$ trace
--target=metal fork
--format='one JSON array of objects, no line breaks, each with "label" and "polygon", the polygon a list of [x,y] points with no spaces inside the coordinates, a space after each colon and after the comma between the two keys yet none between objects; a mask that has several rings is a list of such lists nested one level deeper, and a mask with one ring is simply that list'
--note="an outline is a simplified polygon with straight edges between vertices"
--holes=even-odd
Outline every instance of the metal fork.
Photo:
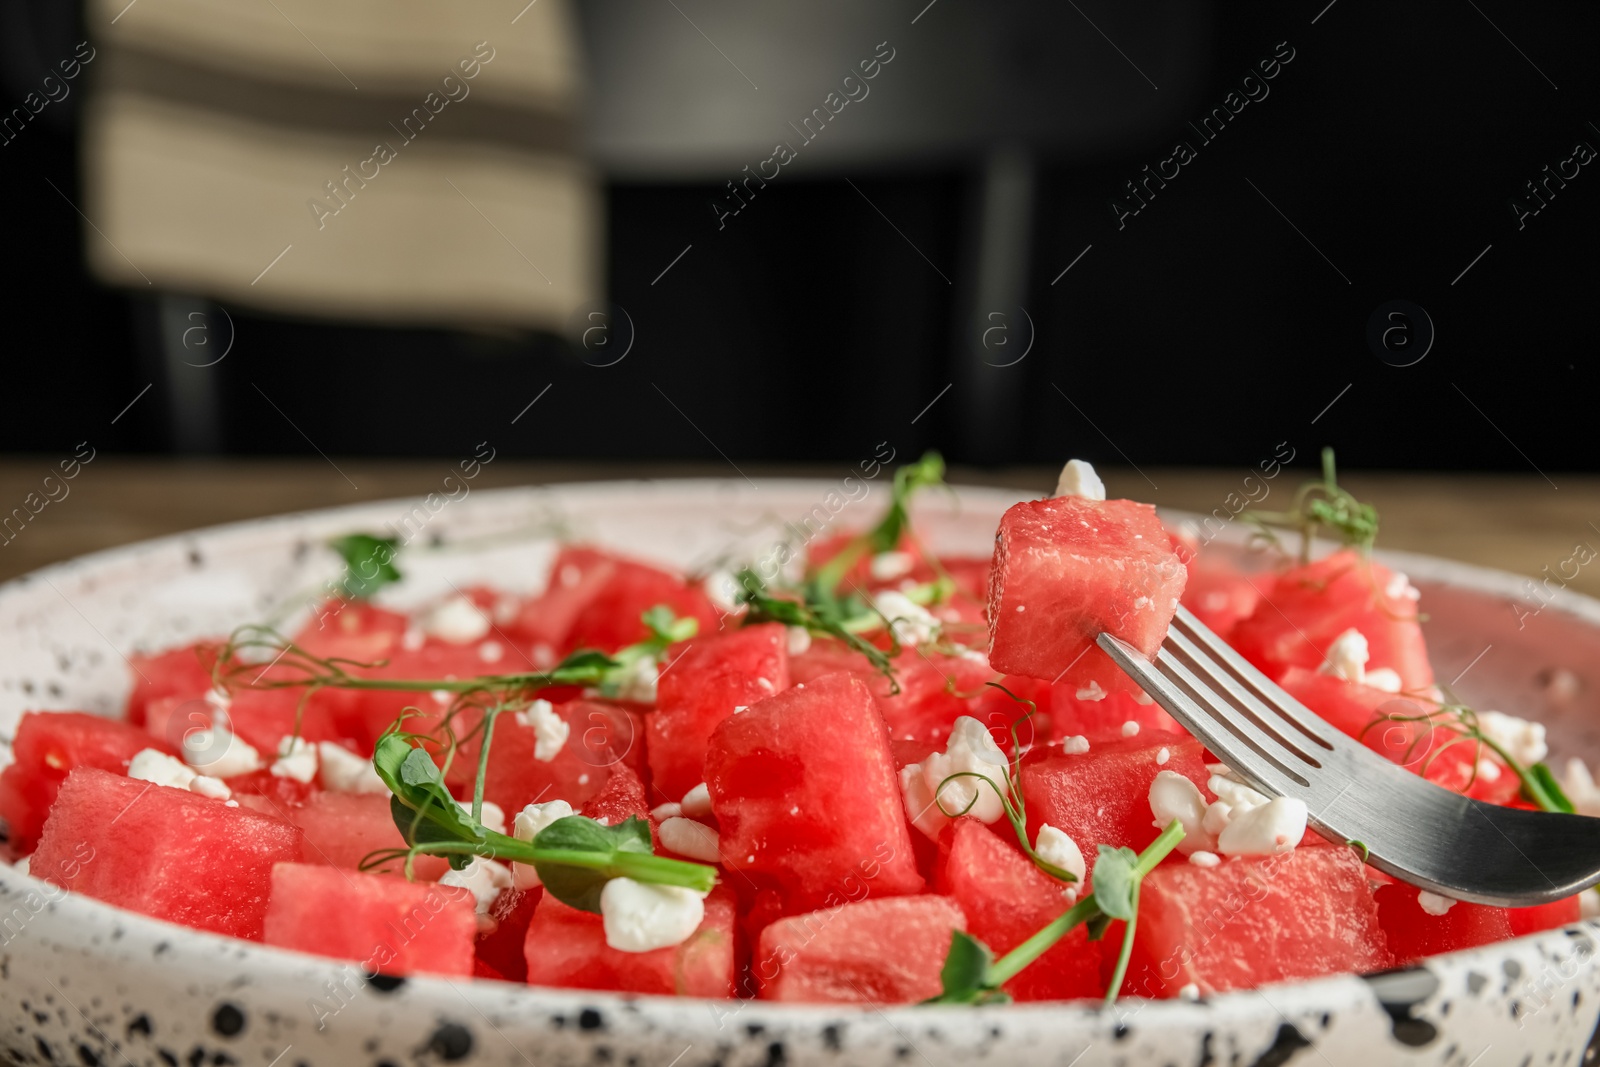
[{"label": "metal fork", "polygon": [[1187,610],[1180,606],[1154,664],[1130,645],[1109,634],[1099,634],[1098,643],[1143,690],[1250,785],[1266,795],[1300,798],[1308,807],[1310,826],[1331,841],[1364,843],[1372,866],[1408,883],[1453,899],[1506,907],[1535,905],[1564,898],[1600,882],[1600,819],[1508,808],[1477,801],[1436,785],[1383,757],[1320,718],[1255,668]]}]

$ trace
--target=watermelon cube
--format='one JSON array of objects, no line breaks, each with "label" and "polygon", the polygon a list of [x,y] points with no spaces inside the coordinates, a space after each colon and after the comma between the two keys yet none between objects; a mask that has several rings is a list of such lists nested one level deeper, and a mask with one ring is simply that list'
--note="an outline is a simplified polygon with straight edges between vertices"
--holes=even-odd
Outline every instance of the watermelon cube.
[{"label": "watermelon cube", "polygon": [[1434,678],[1422,633],[1415,590],[1396,573],[1348,548],[1308,564],[1295,567],[1277,577],[1250,616],[1238,622],[1230,635],[1230,644],[1275,679],[1290,665],[1318,669],[1336,637],[1348,629],[1355,628],[1367,639],[1369,652],[1367,671],[1389,668],[1399,673],[1402,692],[1423,693],[1433,684]]},{"label": "watermelon cube", "polygon": [[[1126,995],[1170,998],[1192,983],[1204,994],[1339,973],[1368,973],[1395,964],[1361,861],[1351,848],[1301,848],[1268,858],[1237,858],[1207,869],[1176,858],[1166,861],[1143,880],[1132,957],[1121,992]],[[1114,923],[1104,939],[1104,970],[1109,975],[1122,940],[1123,924]]]},{"label": "watermelon cube", "polygon": [[280,863],[271,870],[271,898],[264,921],[264,943],[283,948],[362,963],[368,972],[401,975],[422,972],[456,976],[472,975],[477,922],[471,893],[459,888],[412,883],[394,876],[352,872],[326,866]]},{"label": "watermelon cube", "polygon": [[177,697],[181,700],[201,698],[213,686],[212,669],[219,646],[203,642],[153,655],[134,654],[129,657],[129,666],[134,670],[133,685],[125,712],[126,720],[135,725],[144,725],[147,706],[154,700],[164,697]]},{"label": "watermelon cube", "polygon": [[[706,637],[717,630],[719,615],[703,589],[666,570],[618,556],[609,556],[610,572],[590,597],[576,611],[563,643],[563,652],[585,647],[609,652],[646,639],[651,634],[641,619],[643,612],[663,604],[680,617],[695,618],[699,624],[699,634]],[[553,577],[557,582],[564,579],[559,566]]]},{"label": "watermelon cube", "polygon": [[559,651],[568,647],[567,637],[578,614],[610,579],[616,567],[611,554],[586,546],[568,545],[561,548],[551,567],[544,592],[522,601],[516,617],[506,628],[510,636],[528,647],[537,663],[554,663]]},{"label": "watermelon cube", "polygon": [[1201,622],[1225,640],[1239,622],[1253,614],[1261,599],[1261,588],[1271,582],[1270,576],[1253,577],[1236,569],[1232,563],[1212,553],[1200,553],[1187,561],[1188,577],[1181,601]]},{"label": "watermelon cube", "polygon": [[761,983],[761,998],[786,1002],[880,1004],[913,1003],[938,995],[942,988],[940,973],[955,931],[967,928],[961,907],[949,897],[924,895],[911,897],[866,899],[779,920],[764,928],[752,967]]},{"label": "watermelon cube", "polygon": [[485,933],[481,928],[476,945],[475,975],[509,981],[526,983],[526,964],[525,947],[527,932],[543,892],[541,886],[526,890],[510,889],[501,891],[487,915],[493,926]]},{"label": "watermelon cube", "polygon": [[791,660],[791,681],[805,684],[826,674],[845,671],[861,679],[872,692],[892,738],[897,741],[917,741],[942,749],[958,717],[975,713],[966,695],[978,691],[1000,698],[993,703],[1000,716],[984,715],[979,719],[997,729],[998,742],[1009,749],[1008,726],[1027,711],[996,691],[984,689],[985,683],[996,678],[996,673],[981,659],[926,650],[900,656],[894,666],[899,689],[896,693],[888,678],[862,654],[834,639],[814,639],[809,649]]},{"label": "watermelon cube", "polygon": [[[267,908],[273,864],[301,860],[302,832],[282,820],[187,792],[85,767],[72,772],[61,787],[33,858],[33,873],[65,888],[141,913],[199,929],[260,940]],[[79,862],[73,875],[64,873],[75,858]],[[78,851],[87,845],[88,859]]]},{"label": "watermelon cube", "polygon": [[724,863],[752,881],[781,889],[789,911],[800,912],[841,902],[857,887],[881,897],[915,893],[924,887],[913,857],[905,812],[885,726],[866,685],[850,674],[836,673],[794,687],[723,720],[711,735],[706,762],[707,784],[719,824]]},{"label": "watermelon cube", "polygon": [[[524,725],[513,713],[500,714],[496,719],[485,779],[485,796],[513,815],[529,803],[563,799],[577,807],[601,792],[614,768],[621,766],[643,767],[646,747],[639,718],[627,708],[594,701],[571,701],[553,706],[553,710],[568,726],[568,738],[549,761],[536,759],[537,735],[532,725]],[[481,749],[481,733],[462,743],[444,776],[458,796],[466,796],[475,782]],[[475,716],[464,713],[454,727],[463,734],[475,726]]]},{"label": "watermelon cube", "polygon": [[1097,501],[1068,496],[1014,504],[1000,520],[987,601],[991,640],[989,660],[996,670],[1112,691],[1132,689],[1132,684],[1094,642],[1102,631],[1123,639],[1149,658],[1156,655],[1186,584],[1186,572],[1152,506],[1123,500]]},{"label": "watermelon cube", "polygon": [[[1072,902],[1070,888],[1039,870],[1013,843],[1002,840],[994,830],[969,817],[956,820],[942,833],[935,885],[938,891],[954,900],[967,918],[967,930],[1000,957],[1068,910]],[[1007,992],[1020,1001],[1092,998],[1104,995],[1099,948],[1088,941],[1086,928],[1080,926],[1004,986]]]},{"label": "watermelon cube", "polygon": [[1190,779],[1203,790],[1209,777],[1200,743],[1187,737],[1142,733],[1135,737],[1091,746],[1088,752],[1072,755],[1059,746],[1036,749],[1023,760],[1021,777],[1030,838],[1035,838],[1041,825],[1047,823],[1066,833],[1078,845],[1092,874],[1098,844],[1142,850],[1159,835],[1148,799],[1150,786],[1160,771],[1171,771]]},{"label": "watermelon cube", "polygon": [[[303,804],[287,805],[263,796],[239,797],[241,803],[283,818],[299,827],[304,835],[304,863],[358,871],[367,856],[377,851],[405,847],[405,842],[394,820],[388,796],[345,794],[318,791],[309,795]],[[417,856],[412,867],[418,881],[436,881],[448,868],[447,860],[437,856]],[[398,874],[403,870],[403,860],[391,860],[380,869]]]},{"label": "watermelon cube", "polygon": [[[1449,903],[1442,914],[1434,914],[1425,908],[1420,889],[1397,881],[1379,888],[1374,895],[1381,924],[1397,962],[1403,965],[1427,956],[1485,945],[1515,936],[1508,909],[1462,902]],[[1443,899],[1434,900],[1436,910]]]},{"label": "watermelon cube", "polygon": [[1118,741],[1127,736],[1127,722],[1138,724],[1140,736],[1150,731],[1168,734],[1186,735],[1181,725],[1152,700],[1142,703],[1131,693],[1115,691],[1098,695],[1098,699],[1091,699],[1074,684],[1058,684],[1050,687],[1041,707],[1049,709],[1050,740],[1063,741],[1075,736],[1082,736],[1092,744]]},{"label": "watermelon cube", "polygon": [[527,981],[534,985],[668,995],[722,998],[733,996],[736,973],[735,906],[731,892],[719,886],[704,900],[705,914],[700,927],[683,943],[642,953],[618,951],[607,944],[601,915],[571,908],[546,892],[538,902],[525,942]]},{"label": "watermelon cube", "polygon": [[603,789],[582,806],[581,814],[589,818],[602,821],[608,826],[618,826],[634,816],[650,822],[653,845],[659,846],[655,823],[651,821],[650,808],[642,781],[628,766],[620,764],[612,768]]},{"label": "watermelon cube", "polygon": [[654,785],[663,799],[675,801],[704,780],[705,747],[715,726],[739,707],[746,707],[789,687],[786,629],[780,624],[763,624],[694,640],[659,678],[656,710],[647,714],[649,762]]},{"label": "watermelon cube", "polygon": [[0,773],[0,817],[8,826],[8,843],[13,850],[24,855],[33,850],[61,784],[75,768],[87,766],[124,775],[131,758],[144,748],[153,748],[170,755],[177,755],[176,748],[132,725],[82,712],[26,712],[19,721],[12,745],[14,762]]},{"label": "watermelon cube", "polygon": [[1542,905],[1506,909],[1507,917],[1513,936],[1523,936],[1579,922],[1581,915],[1580,899],[1581,893],[1573,896]]}]

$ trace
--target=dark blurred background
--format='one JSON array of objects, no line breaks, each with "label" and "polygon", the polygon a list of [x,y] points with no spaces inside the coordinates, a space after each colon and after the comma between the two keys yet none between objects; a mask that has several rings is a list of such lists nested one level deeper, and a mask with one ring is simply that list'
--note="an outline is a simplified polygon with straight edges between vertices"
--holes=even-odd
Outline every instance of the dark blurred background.
[{"label": "dark blurred background", "polygon": [[[1594,241],[1600,216],[1600,171],[1573,157],[1578,142],[1599,147],[1600,7],[1549,0],[1386,4],[1371,0],[1223,4],[918,0],[778,6],[717,0],[592,0],[577,9],[585,70],[584,151],[603,176],[605,315],[591,337],[491,323],[397,328],[268,312],[223,299],[235,343],[222,363],[196,370],[174,345],[192,307],[218,322],[209,294],[105,287],[85,267],[85,244],[101,239],[82,212],[78,93],[46,109],[0,149],[5,216],[6,385],[0,451],[66,454],[86,436],[110,452],[245,455],[467,455],[486,436],[509,456],[789,461],[863,458],[882,439],[978,465],[1058,462],[1069,454],[1117,465],[1255,465],[1285,439],[1304,450],[1326,442],[1354,467],[1547,471],[1595,469]],[[8,109],[95,28],[67,3],[6,0],[1,61]],[[772,145],[884,40],[895,50],[870,90],[734,217],[727,182],[772,154]],[[1209,143],[1193,127],[1273,56],[1293,55]],[[1159,167],[1182,140],[1196,155],[1141,208],[1124,185]],[[1509,202],[1570,158],[1577,176],[1543,186],[1544,208],[1519,220]]]}]

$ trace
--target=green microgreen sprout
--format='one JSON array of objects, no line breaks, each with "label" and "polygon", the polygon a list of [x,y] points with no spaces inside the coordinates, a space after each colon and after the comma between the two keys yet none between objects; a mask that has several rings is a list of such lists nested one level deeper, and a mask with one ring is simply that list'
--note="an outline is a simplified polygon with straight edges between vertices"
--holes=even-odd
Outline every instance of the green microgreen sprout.
[{"label": "green microgreen sprout", "polygon": [[1357,548],[1364,556],[1369,555],[1378,534],[1379,518],[1375,508],[1358,500],[1338,484],[1333,449],[1325,447],[1321,452],[1322,478],[1305,483],[1296,491],[1291,508],[1281,512],[1250,509],[1241,513],[1241,517],[1256,527],[1256,536],[1274,546],[1279,544],[1272,527],[1291,527],[1300,533],[1301,563],[1309,563],[1312,544],[1321,531],[1327,530],[1344,545]]},{"label": "green microgreen sprout", "polygon": [[1129,849],[1099,845],[1093,892],[997,960],[981,941],[961,931],[953,932],[951,946],[941,974],[943,992],[924,1004],[986,1004],[1009,1000],[1003,986],[1078,926],[1086,926],[1091,940],[1101,939],[1114,919],[1125,922],[1123,940],[1106,996],[1106,1004],[1114,1003],[1124,981],[1133,946],[1142,880],[1181,842],[1185,831],[1175,819],[1144,852],[1136,855]]}]

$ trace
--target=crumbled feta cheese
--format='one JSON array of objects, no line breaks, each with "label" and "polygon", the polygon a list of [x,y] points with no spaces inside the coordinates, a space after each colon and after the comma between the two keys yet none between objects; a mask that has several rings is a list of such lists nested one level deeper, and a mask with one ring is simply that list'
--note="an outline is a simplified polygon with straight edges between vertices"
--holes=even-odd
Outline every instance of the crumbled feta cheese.
[{"label": "crumbled feta cheese", "polygon": [[13,869],[19,873],[26,875],[31,873],[31,857],[23,857],[13,863]]},{"label": "crumbled feta cheese", "polygon": [[875,581],[891,581],[908,575],[913,569],[915,564],[912,556],[906,552],[896,551],[888,551],[873,556],[869,564],[869,573]]},{"label": "crumbled feta cheese", "polygon": [[481,643],[478,648],[479,657],[482,662],[492,664],[500,662],[504,657],[504,647],[499,641],[489,640]]},{"label": "crumbled feta cheese", "polygon": [[1086,877],[1086,864],[1079,847],[1068,834],[1046,823],[1041,826],[1036,836],[1035,851],[1039,857],[1048,863],[1073,875],[1080,886]]},{"label": "crumbled feta cheese", "polygon": [[705,824],[681,816],[663,820],[658,827],[660,843],[667,850],[687,858],[707,863],[720,863],[720,838],[718,832]]},{"label": "crumbled feta cheese", "polygon": [[733,713],[738,714],[748,710],[748,705],[736,705],[733,709]]},{"label": "crumbled feta cheese", "polygon": [[1400,693],[1403,683],[1399,673],[1392,668],[1379,668],[1365,673],[1364,684],[1369,687],[1391,693]]},{"label": "crumbled feta cheese", "polygon": [[1222,861],[1216,853],[1205,850],[1197,850],[1189,854],[1189,862],[1197,866],[1204,868],[1216,867]]},{"label": "crumbled feta cheese", "polygon": [[681,804],[672,802],[662,804],[651,810],[651,817],[658,822],[663,821],[668,818],[681,817],[683,813]]},{"label": "crumbled feta cheese", "polygon": [[1477,724],[1480,731],[1486,738],[1504,748],[1513,760],[1525,767],[1543,761],[1548,754],[1545,725],[1495,711],[1489,710],[1478,713]]},{"label": "crumbled feta cheese", "polygon": [[1227,825],[1218,836],[1217,851],[1225,855],[1268,855],[1285,853],[1295,848],[1305,833],[1308,813],[1305,803],[1297,798],[1277,797],[1262,805],[1241,811],[1236,807]]},{"label": "crumbled feta cheese", "polygon": [[936,636],[940,627],[939,619],[901,592],[890,590],[877,594],[876,609],[889,621],[892,632],[901,645],[911,646],[926,643]]},{"label": "crumbled feta cheese", "polygon": [[1456,902],[1456,900],[1424,890],[1419,892],[1418,903],[1424,912],[1434,916],[1444,916]]},{"label": "crumbled feta cheese", "polygon": [[1165,765],[1170,759],[1170,749],[1163,747],[1158,750],[1156,757],[1156,763],[1159,765]]},{"label": "crumbled feta cheese", "polygon": [[1270,798],[1247,785],[1230,771],[1224,769],[1219,773],[1214,772],[1208,780],[1207,787],[1212,793],[1238,813],[1267,804]]},{"label": "crumbled feta cheese", "polygon": [[148,748],[140,751],[129,762],[128,777],[170,787],[187,790],[196,776],[192,770],[180,760],[154,749]]},{"label": "crumbled feta cheese", "polygon": [[1338,635],[1330,646],[1323,663],[1319,668],[1320,673],[1329,674],[1357,684],[1363,683],[1365,678],[1365,666],[1370,657],[1369,646],[1366,637],[1354,628],[1349,628]]},{"label": "crumbled feta cheese", "polygon": [[[506,822],[503,809],[492,801],[484,800],[481,805],[480,814],[481,825],[494,832],[504,834],[506,830]],[[472,806],[471,802],[458,800],[457,805],[470,816]]]},{"label": "crumbled feta cheese", "polygon": [[1133,695],[1134,702],[1142,706],[1148,706],[1154,703],[1154,699],[1141,689],[1136,689]]},{"label": "crumbled feta cheese", "polygon": [[657,665],[650,658],[643,658],[634,662],[629,670],[622,675],[617,694],[619,700],[653,705],[657,699],[659,672]]},{"label": "crumbled feta cheese", "polygon": [[1175,820],[1182,824],[1186,835],[1177,846],[1180,851],[1187,853],[1209,848],[1213,845],[1211,834],[1204,831],[1203,822],[1207,810],[1205,801],[1198,787],[1188,778],[1174,771],[1159,771],[1147,792],[1155,827],[1163,830]]},{"label": "crumbled feta cheese", "polygon": [[464,595],[457,595],[437,604],[425,613],[420,620],[421,628],[427,635],[452,644],[466,644],[478,641],[485,637],[491,629],[491,619],[471,598]]},{"label": "crumbled feta cheese", "polygon": [[1095,702],[1104,700],[1107,694],[1097,681],[1091,680],[1087,687],[1079,688],[1076,692],[1076,698],[1080,700]]},{"label": "crumbled feta cheese", "polygon": [[280,743],[276,759],[270,768],[271,775],[308,783],[316,777],[318,766],[318,755],[315,746],[298,736],[285,736]]},{"label": "crumbled feta cheese", "polygon": [[702,586],[708,599],[720,614],[731,614],[737,612],[741,606],[739,600],[740,588],[734,575],[726,569],[713,570],[703,581]]},{"label": "crumbled feta cheese", "polygon": [[1484,756],[1477,761],[1475,771],[1478,776],[1488,782],[1498,781],[1502,773],[1500,765],[1492,758]]},{"label": "crumbled feta cheese", "polygon": [[1126,720],[1121,727],[1121,733],[1123,737],[1128,738],[1136,736],[1140,731],[1140,724],[1134,720]]},{"label": "crumbled feta cheese", "polygon": [[789,655],[796,656],[803,654],[810,649],[812,639],[808,629],[802,626],[790,626],[786,628],[787,648]]},{"label": "crumbled feta cheese", "polygon": [[1054,496],[1073,496],[1096,501],[1105,501],[1106,491],[1102,481],[1091,464],[1080,459],[1072,459],[1065,464],[1060,474]]},{"label": "crumbled feta cheese", "polygon": [[1210,804],[1206,809],[1201,826],[1204,832],[1214,838],[1227,826],[1232,814],[1232,807],[1224,801],[1217,801]]},{"label": "crumbled feta cheese", "polygon": [[492,611],[494,621],[501,625],[508,625],[516,621],[521,611],[521,603],[515,596],[503,595],[495,601]]},{"label": "crumbled feta cheese", "polygon": [[704,918],[703,896],[696,891],[683,887],[641,883],[625,877],[616,877],[607,881],[601,893],[601,909],[607,946],[619,951],[640,953],[677,945],[688,939],[697,930]]},{"label": "crumbled feta cheese", "polygon": [[190,791],[201,796],[225,801],[231,798],[231,790],[221,779],[205,775],[196,775],[189,783]]},{"label": "crumbled feta cheese", "polygon": [[1600,790],[1586,764],[1580,759],[1570,757],[1560,783],[1564,792],[1572,802],[1577,813],[1591,817],[1600,816]]},{"label": "crumbled feta cheese", "polygon": [[418,651],[426,644],[426,633],[412,624],[403,633],[401,639],[401,647],[407,651]]},{"label": "crumbled feta cheese", "polygon": [[553,705],[547,700],[535,699],[528,708],[515,713],[516,720],[521,725],[534,731],[535,737],[534,759],[546,763],[553,761],[563,748],[570,735],[571,727],[554,709]]},{"label": "crumbled feta cheese", "polygon": [[194,731],[182,739],[183,759],[191,767],[214,778],[230,778],[259,770],[263,764],[258,750],[220,725],[210,729]]},{"label": "crumbled feta cheese", "polygon": [[1087,753],[1090,749],[1090,744],[1085,735],[1075,735],[1066,739],[1062,746],[1065,754],[1075,755]]},{"label": "crumbled feta cheese", "polygon": [[[996,822],[1005,812],[999,790],[1008,789],[1009,762],[983,723],[969,715],[957,718],[944,752],[931,754],[921,762],[905,766],[900,773],[901,785],[908,813],[914,825],[934,840],[953,815],[966,814],[988,824]],[[981,775],[987,782],[973,775]]]},{"label": "crumbled feta cheese", "polygon": [[1390,599],[1420,600],[1420,591],[1410,584],[1408,576],[1404,573],[1398,571],[1393,573],[1385,589],[1385,596]]},{"label": "crumbled feta cheese", "polygon": [[685,794],[680,803],[683,815],[693,818],[702,818],[711,815],[713,811],[707,783],[700,783]]},{"label": "crumbled feta cheese", "polygon": [[1193,1002],[1199,1000],[1201,995],[1198,985],[1194,983],[1187,983],[1179,989],[1178,996],[1182,999]]},{"label": "crumbled feta cheese", "polygon": [[232,695],[227,691],[216,686],[207,691],[203,698],[212,713],[212,722],[213,726],[227,727],[229,723],[228,717],[232,702]]},{"label": "crumbled feta cheese", "polygon": [[430,695],[435,702],[442,706],[448,706],[454,701],[454,693],[447,689],[432,690]]},{"label": "crumbled feta cheese", "polygon": [[509,888],[513,885],[512,873],[504,864],[481,857],[474,857],[465,868],[459,870],[449,870],[439,878],[438,884],[466,889],[474,897],[476,913],[480,916],[486,916],[502,890]]},{"label": "crumbled feta cheese", "polygon": [[[513,819],[512,836],[518,840],[531,843],[538,833],[556,821],[574,814],[571,804],[564,800],[555,800],[543,803],[529,803]],[[517,888],[525,890],[541,885],[541,881],[535,868],[531,864],[514,863],[512,867],[514,883]]]},{"label": "crumbled feta cheese", "polygon": [[319,774],[323,788],[330,792],[350,794],[385,794],[389,789],[377,773],[372,761],[361,757],[335,742],[318,742]]}]

